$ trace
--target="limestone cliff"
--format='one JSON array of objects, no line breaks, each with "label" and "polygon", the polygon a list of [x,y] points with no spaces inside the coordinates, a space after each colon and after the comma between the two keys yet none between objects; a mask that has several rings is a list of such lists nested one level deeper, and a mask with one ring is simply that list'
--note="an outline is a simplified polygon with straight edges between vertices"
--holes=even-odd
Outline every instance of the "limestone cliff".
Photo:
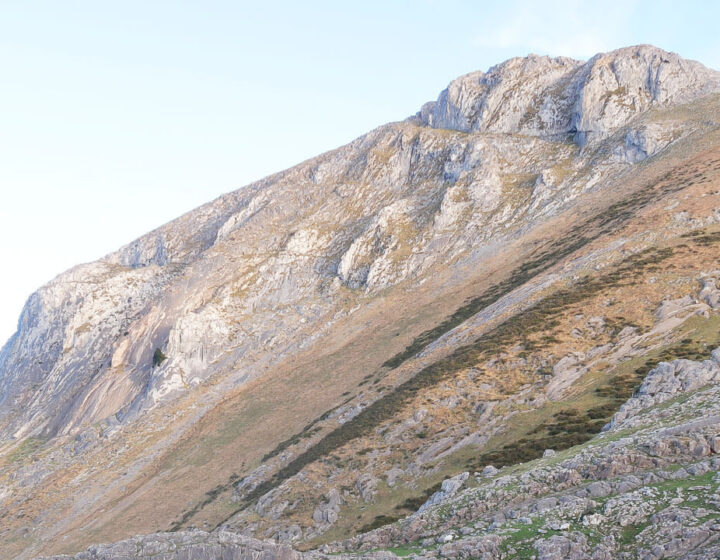
[{"label": "limestone cliff", "polygon": [[436,102],[426,104],[419,114],[419,120],[428,126],[471,132],[517,133],[543,137],[553,137],[572,134],[580,144],[601,138],[623,126],[634,117],[650,109],[689,102],[717,90],[720,84],[720,75],[696,62],[685,60],[673,53],[667,53],[651,46],[643,45],[596,55],[586,63],[562,57],[556,58],[533,56],[511,59],[484,72],[475,72],[456,79],[440,95]]}]

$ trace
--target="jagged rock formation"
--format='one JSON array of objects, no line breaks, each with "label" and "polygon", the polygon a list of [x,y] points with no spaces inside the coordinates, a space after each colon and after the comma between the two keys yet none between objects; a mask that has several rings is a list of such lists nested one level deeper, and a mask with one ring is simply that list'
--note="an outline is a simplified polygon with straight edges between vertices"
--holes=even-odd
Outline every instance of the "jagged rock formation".
[{"label": "jagged rock formation", "polygon": [[651,108],[689,102],[718,89],[720,83],[718,74],[695,62],[685,60],[673,53],[667,53],[650,46],[637,46],[597,55],[585,63],[563,57],[555,58],[533,56],[511,59],[484,72],[475,72],[456,79],[440,95],[436,102],[425,104],[418,116],[420,121],[429,126],[468,132],[517,133],[543,137],[555,137],[572,134],[578,143],[584,144],[590,140],[598,140],[626,124],[629,120]]},{"label": "jagged rock formation", "polygon": [[[498,476],[495,469],[546,455],[544,465],[565,460],[564,449],[586,442],[612,419],[612,430],[592,441],[599,454],[614,452],[607,435],[642,425],[648,405],[658,408],[674,390],[694,391],[717,379],[717,367],[672,360],[698,357],[717,345],[720,272],[716,271],[720,193],[720,74],[655,47],[639,46],[599,55],[587,62],[531,56],[459,78],[414,117],[380,127],[352,143],[208,203],[98,261],[64,272],[29,299],[15,334],[0,352],[0,510],[0,548],[7,557],[25,558],[70,551],[147,532],[176,531],[155,538],[173,559],[211,554],[301,557],[297,552],[250,537],[312,547],[361,532],[367,536],[344,541],[343,550],[410,543],[429,555],[437,554],[411,540],[447,528],[437,512]],[[543,558],[554,547],[584,555],[589,537],[553,529],[551,546],[541,538],[533,552]],[[467,534],[473,556],[507,554],[505,534]],[[542,492],[567,490],[582,480],[556,480],[550,476]],[[455,557],[468,553],[453,537],[438,550]],[[118,545],[143,558],[146,539]],[[638,396],[621,406],[649,371],[653,371]],[[82,558],[101,558],[114,549],[99,547]],[[678,516],[678,531],[691,526]],[[404,525],[390,523],[414,513]]]},{"label": "jagged rock formation", "polygon": [[581,559],[620,558],[716,558],[720,551],[720,444],[720,386],[716,383],[720,370],[717,360],[720,350],[713,351],[713,359],[700,362],[681,360],[665,363],[650,372],[637,393],[622,408],[605,431],[585,445],[561,454],[548,453],[542,460],[487,474],[476,473],[473,488],[431,503],[401,523],[380,529],[337,545],[325,547],[324,551],[386,548],[403,545],[413,550],[413,557],[465,558],[472,557],[487,559],[524,557]]},{"label": "jagged rock formation", "polygon": [[[211,559],[234,560],[256,560],[260,558],[268,560],[300,560],[306,556],[285,545],[279,545],[221,531],[211,534],[199,531],[157,534],[149,537],[139,537],[114,544],[94,546],[73,558],[77,560],[137,559],[150,558],[165,560],[206,560]],[[69,556],[56,556],[49,560],[60,560]]]}]

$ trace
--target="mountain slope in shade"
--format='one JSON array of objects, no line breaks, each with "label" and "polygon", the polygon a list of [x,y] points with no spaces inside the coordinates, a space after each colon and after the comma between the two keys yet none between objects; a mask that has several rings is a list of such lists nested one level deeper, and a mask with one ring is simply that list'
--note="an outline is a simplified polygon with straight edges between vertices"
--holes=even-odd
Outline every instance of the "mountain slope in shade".
[{"label": "mountain slope in shade", "polygon": [[692,340],[698,356],[714,341],[715,293],[718,151],[719,73],[654,47],[637,46],[595,56],[587,62],[533,55],[460,77],[413,118],[383,126],[345,146],[210,202],[101,259],[65,272],[29,298],[15,334],[0,351],[0,425],[2,536],[8,557],[75,551],[88,544],[169,529],[218,528],[306,547],[349,537],[414,512],[444,478],[489,465],[513,464],[536,457],[544,445],[567,448],[593,437],[644,376],[622,364],[677,350],[679,340]]}]

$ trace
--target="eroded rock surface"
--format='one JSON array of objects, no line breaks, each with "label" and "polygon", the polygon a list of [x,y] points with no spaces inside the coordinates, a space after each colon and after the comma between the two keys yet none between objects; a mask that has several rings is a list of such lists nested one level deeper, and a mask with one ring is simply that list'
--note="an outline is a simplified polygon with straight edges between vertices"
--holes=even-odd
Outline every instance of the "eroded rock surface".
[{"label": "eroded rock surface", "polygon": [[[720,385],[711,372],[717,371],[717,363],[680,360],[662,364],[648,374],[637,395],[625,404],[608,429],[587,444],[522,466],[490,472],[491,479],[477,473],[477,487],[437,499],[408,519],[325,549],[346,551],[403,546],[417,547],[417,558],[512,558],[530,553],[538,558],[698,558],[716,559],[720,534],[720,459],[716,455],[720,447]],[[449,543],[436,548],[425,548],[436,541]],[[451,528],[462,527],[460,536]],[[663,395],[651,401],[647,395]]]},{"label": "eroded rock surface", "polygon": [[[534,56],[511,59],[484,72],[475,72],[456,79],[440,95],[437,101],[424,106],[419,114],[420,121],[430,126],[470,132],[519,133],[540,136],[573,134],[580,144],[601,138],[648,109],[688,101],[718,90],[720,86],[720,74],[707,69],[700,64],[646,45],[596,55],[586,63],[562,57],[556,58]],[[655,152],[657,133],[652,127],[633,130],[627,133],[628,158],[637,161]]]}]

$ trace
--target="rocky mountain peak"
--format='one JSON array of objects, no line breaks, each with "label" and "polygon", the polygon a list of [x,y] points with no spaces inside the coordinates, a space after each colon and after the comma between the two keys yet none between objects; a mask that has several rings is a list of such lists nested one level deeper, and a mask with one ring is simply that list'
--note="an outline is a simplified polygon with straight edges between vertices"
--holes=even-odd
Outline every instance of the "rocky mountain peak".
[{"label": "rocky mountain peak", "polygon": [[720,73],[709,69],[697,62],[684,59],[677,55],[649,45],[639,45],[596,55],[585,63],[564,57],[553,58],[534,55],[511,59],[491,68],[486,72],[475,72],[456,78],[439,96],[437,101],[426,104],[417,115],[419,121],[428,126],[469,132],[518,133],[536,136],[555,136],[573,134],[577,142],[582,145],[592,138],[600,138],[625,124],[634,117],[653,108],[688,102],[713,92],[720,91]]}]

